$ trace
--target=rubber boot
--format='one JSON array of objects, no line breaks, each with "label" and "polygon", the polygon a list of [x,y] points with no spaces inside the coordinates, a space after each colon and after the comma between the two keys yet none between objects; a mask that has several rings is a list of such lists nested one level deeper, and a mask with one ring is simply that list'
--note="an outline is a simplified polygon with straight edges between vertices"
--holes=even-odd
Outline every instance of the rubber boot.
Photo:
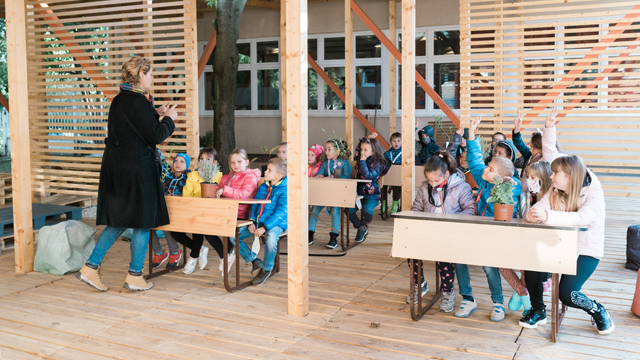
[{"label": "rubber boot", "polygon": [[379,215],[382,215],[383,213],[386,209],[386,200],[383,200],[381,203],[381,205],[379,211]]},{"label": "rubber boot", "polygon": [[399,202],[400,201],[393,201],[393,203],[391,213],[394,214],[392,213],[396,213],[398,212]]}]

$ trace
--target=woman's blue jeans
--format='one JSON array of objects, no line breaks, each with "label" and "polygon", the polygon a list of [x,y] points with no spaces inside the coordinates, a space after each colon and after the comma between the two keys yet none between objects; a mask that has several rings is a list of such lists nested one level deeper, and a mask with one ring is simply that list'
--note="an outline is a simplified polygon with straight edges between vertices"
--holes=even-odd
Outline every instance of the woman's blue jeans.
[{"label": "woman's blue jeans", "polygon": [[[131,259],[129,271],[133,273],[141,273],[144,266],[144,262],[149,240],[149,229],[133,229],[133,232],[130,244]],[[91,255],[87,261],[87,263],[95,267],[100,266],[103,259],[107,252],[112,246],[120,235],[127,229],[125,228],[115,228],[107,226],[102,232],[99,237],[95,247]]]},{"label": "woman's blue jeans", "polygon": [[[499,304],[503,304],[504,301],[501,280],[501,276],[498,268],[483,266],[483,269],[486,275],[491,294],[492,301]],[[458,280],[460,295],[472,297],[472,288],[470,282],[470,276],[468,266],[464,264],[455,264],[456,273]]]},{"label": "woman's blue jeans", "polygon": [[[335,207],[328,207],[331,217],[331,230],[330,232],[334,233],[339,234],[341,212],[341,208]],[[324,208],[324,206],[313,206],[309,218],[309,231],[315,231],[319,216],[321,212]]]}]

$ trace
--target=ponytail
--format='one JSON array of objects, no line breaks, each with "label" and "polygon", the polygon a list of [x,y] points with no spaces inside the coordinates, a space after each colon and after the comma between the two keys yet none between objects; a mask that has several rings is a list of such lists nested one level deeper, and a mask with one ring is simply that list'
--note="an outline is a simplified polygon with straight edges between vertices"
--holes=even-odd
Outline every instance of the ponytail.
[{"label": "ponytail", "polygon": [[442,151],[437,151],[433,156],[429,158],[425,165],[424,170],[425,176],[427,173],[438,172],[443,176],[445,175],[447,171],[452,175],[457,172],[457,161],[450,153]]}]

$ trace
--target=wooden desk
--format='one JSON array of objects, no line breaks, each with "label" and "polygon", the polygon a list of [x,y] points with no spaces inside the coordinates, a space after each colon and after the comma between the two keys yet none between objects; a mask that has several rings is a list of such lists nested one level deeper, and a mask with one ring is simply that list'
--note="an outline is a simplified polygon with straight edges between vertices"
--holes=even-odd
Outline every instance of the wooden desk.
[{"label": "wooden desk", "polygon": [[[526,270],[552,273],[553,290],[552,299],[552,339],[555,343],[566,309],[566,305],[559,309],[558,286],[559,274],[575,275],[577,262],[577,240],[578,232],[588,230],[585,226],[555,226],[530,223],[522,219],[514,219],[509,222],[496,221],[490,217],[448,214],[440,214],[408,211],[395,214],[392,253],[394,257],[476,265]],[[421,295],[419,291],[417,309],[412,305],[411,310],[412,319],[419,320],[434,302],[424,309],[421,306]],[[413,289],[413,276],[411,276],[411,289]]]},{"label": "wooden desk", "polygon": [[[396,164],[391,166],[389,170],[380,180],[380,186],[382,190],[382,186],[395,186],[402,187],[402,165]],[[414,170],[415,184],[416,188],[420,186],[426,179],[424,172],[424,165],[417,165]],[[381,216],[383,220],[387,220],[391,216],[390,207],[388,204],[387,207],[381,211]],[[384,203],[389,204],[388,197],[388,191],[381,191],[381,202],[386,202]]]},{"label": "wooden desk", "polygon": [[[237,216],[239,204],[259,204],[270,203],[270,200],[241,199],[222,198],[218,199],[174,196],[165,196],[167,207],[169,214],[170,224],[154,229],[159,230],[211,235],[222,237],[222,241],[224,245],[224,276],[225,288],[231,292],[234,288],[229,287],[228,280],[226,243],[226,237],[238,237],[238,221]],[[152,245],[152,238],[150,232],[149,243],[149,270],[148,279],[181,269],[186,265],[186,248],[182,246],[185,252],[182,265],[172,269],[162,270],[154,273],[152,265],[153,256]],[[239,264],[236,262],[236,288],[239,284]]]},{"label": "wooden desk", "polygon": [[[348,217],[348,209],[353,208],[358,198],[357,191],[357,184],[361,182],[371,182],[371,180],[353,179],[315,178],[309,178],[309,205],[316,206],[335,207],[339,208],[342,214],[340,224],[340,237],[341,247],[343,251],[348,251],[350,248]],[[351,248],[361,244],[355,242]],[[345,238],[344,229],[346,225],[346,240]]]}]

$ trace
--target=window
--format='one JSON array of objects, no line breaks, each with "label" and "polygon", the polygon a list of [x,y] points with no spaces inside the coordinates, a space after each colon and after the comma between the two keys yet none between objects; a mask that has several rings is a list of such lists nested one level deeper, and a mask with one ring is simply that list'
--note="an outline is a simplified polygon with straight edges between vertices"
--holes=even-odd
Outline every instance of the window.
[{"label": "window", "polygon": [[381,66],[356,66],[355,73],[356,78],[355,82],[356,94],[355,104],[358,109],[379,109],[381,104]]},{"label": "window", "polygon": [[257,70],[258,90],[258,110],[279,110],[280,91],[279,70]]},{"label": "window", "polygon": [[460,39],[459,41],[460,33],[457,29],[453,31],[435,31],[433,41],[434,39],[434,55],[460,55]]},{"label": "window", "polygon": [[[415,50],[416,56],[427,56],[427,32],[416,31]],[[397,46],[400,51],[402,51],[402,37],[399,33]]]},{"label": "window", "polygon": [[375,35],[367,35],[365,36],[357,36],[355,46],[356,55],[356,59],[365,58],[381,58],[381,43]]},{"label": "window", "polygon": [[[416,82],[415,87],[415,110],[426,110],[426,94],[420,85]],[[398,109],[401,110],[402,108],[402,93],[401,89],[402,83],[402,72],[400,66],[397,71],[399,81],[398,90],[398,94],[399,98],[398,103]],[[424,78],[426,78],[426,64],[417,64],[416,69],[420,75]]]},{"label": "window", "polygon": [[[460,109],[460,63],[441,63],[439,64],[434,64],[433,75],[434,73],[434,89],[435,91],[451,109]],[[434,104],[434,109],[439,109],[438,104]]]},{"label": "window", "polygon": [[271,41],[267,42],[257,42],[257,63],[275,62],[275,63],[279,62],[279,54],[278,41]]},{"label": "window", "polygon": [[[326,82],[324,88],[325,105],[324,110],[345,110],[345,104],[339,97],[330,87]],[[340,90],[344,92],[345,76],[345,70],[344,66],[342,67],[333,67],[325,68],[324,71],[333,82]]]},{"label": "window", "polygon": [[324,38],[324,60],[345,60],[345,41],[344,37],[335,37],[333,38]]},{"label": "window", "polygon": [[[494,101],[493,96],[494,86],[490,85],[494,83],[493,76],[494,65],[486,65],[484,66],[471,66],[472,71],[470,75],[471,79],[470,92],[470,101],[471,109],[493,108]],[[488,97],[491,99],[483,99],[483,97]]]}]

